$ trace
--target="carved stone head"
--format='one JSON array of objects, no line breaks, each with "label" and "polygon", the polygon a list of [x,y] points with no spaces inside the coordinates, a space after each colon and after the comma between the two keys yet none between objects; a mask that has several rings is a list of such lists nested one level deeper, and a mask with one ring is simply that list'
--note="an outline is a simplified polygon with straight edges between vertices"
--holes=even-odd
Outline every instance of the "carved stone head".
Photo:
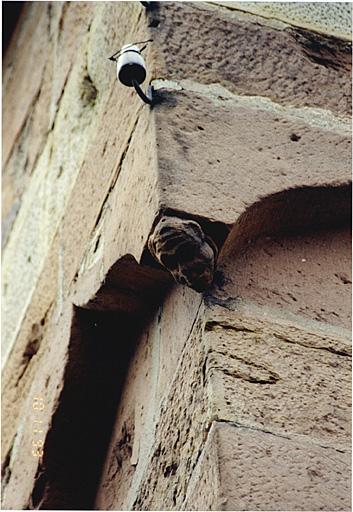
[{"label": "carved stone head", "polygon": [[199,292],[201,292],[208,288],[212,283],[218,252],[217,247],[213,241],[203,233],[202,229],[197,222],[189,220],[185,220],[175,217],[163,217],[155,227],[149,238],[148,245],[150,251],[154,258],[167,269],[178,283],[188,286]]}]

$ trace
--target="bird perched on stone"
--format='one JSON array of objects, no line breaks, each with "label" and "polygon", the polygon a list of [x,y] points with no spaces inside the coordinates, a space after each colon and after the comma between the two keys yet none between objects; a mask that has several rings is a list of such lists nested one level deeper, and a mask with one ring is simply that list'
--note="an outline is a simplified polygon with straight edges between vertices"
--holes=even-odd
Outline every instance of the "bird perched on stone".
[{"label": "bird perched on stone", "polygon": [[172,274],[176,282],[186,285],[199,292],[202,292],[212,284],[218,252],[218,248],[211,238],[205,235],[200,225],[195,221],[165,216],[158,222],[148,240],[148,247],[153,257]]}]

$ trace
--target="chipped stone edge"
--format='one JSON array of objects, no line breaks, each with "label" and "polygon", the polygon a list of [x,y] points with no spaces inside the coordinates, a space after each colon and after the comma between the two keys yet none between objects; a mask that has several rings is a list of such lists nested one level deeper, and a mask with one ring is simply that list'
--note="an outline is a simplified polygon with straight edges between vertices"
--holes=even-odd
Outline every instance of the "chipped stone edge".
[{"label": "chipped stone edge", "polygon": [[[217,445],[217,421],[211,421],[209,430],[207,433],[207,437],[202,449],[201,453],[193,470],[190,477],[185,496],[184,500],[182,504],[182,510],[188,510],[187,506],[201,479],[204,465],[207,461],[207,457],[214,444]],[[220,475],[219,466],[218,463],[214,469],[217,477],[213,483],[214,487],[214,495],[215,501],[219,501],[220,481]],[[217,451],[217,446],[215,446],[213,450]]]},{"label": "chipped stone edge", "polygon": [[254,322],[265,322],[272,325],[272,327],[276,326],[280,329],[287,329],[289,325],[297,331],[304,331],[312,336],[325,337],[332,337],[348,348],[351,348],[351,331],[346,328],[333,325],[309,318],[287,311],[270,306],[259,305],[252,301],[238,298],[234,299],[233,303],[229,308],[221,304],[217,304],[217,298],[208,296],[206,304],[206,323],[214,321],[222,323],[225,319],[225,312],[227,319],[229,312],[232,316],[232,322],[229,323],[234,327],[247,328],[249,321]]},{"label": "chipped stone edge", "polygon": [[[302,22],[284,14],[279,13],[270,13],[256,6],[250,6],[248,1],[244,3],[244,6],[240,5],[244,2],[237,2],[235,6],[233,2],[212,0],[199,2],[205,8],[212,9],[224,12],[234,17],[240,17],[242,16],[255,19],[256,21],[261,20],[261,22],[273,28],[282,30],[287,28],[294,29],[302,29],[317,33],[325,37],[334,37],[343,41],[352,42],[352,34],[344,30],[340,31],[332,27],[332,30],[325,29],[320,23],[313,20],[312,23],[308,22]],[[346,4],[351,2],[342,2]],[[255,4],[259,2],[251,2]]]},{"label": "chipped stone edge", "polygon": [[247,96],[234,94],[222,85],[214,83],[209,85],[203,84],[186,79],[178,81],[160,79],[156,79],[151,83],[155,91],[163,89],[173,91],[185,91],[202,95],[209,99],[215,104],[221,106],[227,105],[265,111],[275,115],[287,117],[299,122],[303,122],[310,126],[345,135],[352,134],[351,119],[349,118],[334,115],[331,111],[319,108],[307,107],[282,106],[268,98],[261,96]]}]

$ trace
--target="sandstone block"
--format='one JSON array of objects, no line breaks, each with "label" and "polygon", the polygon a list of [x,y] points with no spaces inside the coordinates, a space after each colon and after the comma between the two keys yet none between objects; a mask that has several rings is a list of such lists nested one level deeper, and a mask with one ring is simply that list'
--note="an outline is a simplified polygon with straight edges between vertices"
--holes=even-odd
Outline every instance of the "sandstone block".
[{"label": "sandstone block", "polygon": [[[349,330],[351,325],[351,231],[349,227],[342,227],[302,234],[296,233],[292,235],[269,234],[256,242],[251,242],[252,235],[250,232],[247,246],[242,252],[233,247],[228,255],[219,262],[218,270],[226,276],[227,281],[219,295],[226,297],[237,297],[279,311],[302,316],[323,324],[332,325]],[[273,230],[279,225],[279,217],[274,217]],[[292,219],[295,215],[295,210],[291,209]],[[303,218],[303,228],[308,226]],[[333,215],[339,213],[337,208]],[[309,205],[313,209],[313,202]],[[333,223],[338,220],[332,218]]]},{"label": "sandstone block", "polygon": [[[336,449],[346,449],[350,435],[350,395],[351,349],[349,335],[345,336],[341,333],[315,331],[312,325],[305,327],[285,319],[273,323],[275,316],[264,310],[261,317],[251,308],[243,307],[230,314],[224,311],[206,324],[206,337],[208,348],[206,369],[212,406],[212,417],[252,428],[260,429],[286,436],[307,436],[318,444],[330,446]],[[247,316],[251,310],[254,317]]]},{"label": "sandstone block", "polygon": [[273,26],[264,19],[246,15],[238,11],[209,6],[203,3],[185,4],[178,2],[160,4],[159,9],[153,12],[150,23],[155,43],[156,77],[173,80],[188,79],[205,84],[219,83],[232,92],[240,95],[263,96],[273,99],[275,103],[325,108],[342,115],[349,115],[351,82],[350,75],[351,59],[349,42],[316,33],[294,28],[280,23]]},{"label": "sandstone block", "polygon": [[245,210],[261,199],[284,190],[306,187],[323,187],[343,185],[350,181],[351,158],[350,149],[351,142],[348,125],[332,118],[329,122],[325,114],[310,119],[310,110],[293,109],[288,111],[260,98],[243,99],[239,96],[229,95],[219,85],[194,89],[188,81],[182,91],[161,90],[166,100],[156,107],[157,144],[159,163],[159,185],[162,206],[184,212],[188,210],[188,205],[193,204],[193,214],[232,225]]},{"label": "sandstone block", "polygon": [[[218,467],[218,477],[206,484],[201,479],[199,487],[188,503],[186,510],[203,510],[197,507],[197,497],[210,495],[209,485],[217,498],[217,507],[212,510],[312,510],[347,510],[350,506],[350,480],[348,476],[350,464],[350,453],[342,453],[335,450],[313,445],[309,443],[299,443],[261,431],[235,427],[231,424],[215,422],[209,434],[211,440],[205,447],[209,458],[208,467],[213,465]],[[207,476],[205,465],[203,475]]]},{"label": "sandstone block", "polygon": [[226,7],[237,9],[256,14],[267,18],[279,20],[294,26],[301,27],[328,35],[332,35],[338,38],[351,40],[351,21],[352,9],[350,4],[341,2],[333,3],[325,3],[317,5],[313,3],[295,2],[237,2],[229,1],[227,2],[217,1],[217,3]]}]

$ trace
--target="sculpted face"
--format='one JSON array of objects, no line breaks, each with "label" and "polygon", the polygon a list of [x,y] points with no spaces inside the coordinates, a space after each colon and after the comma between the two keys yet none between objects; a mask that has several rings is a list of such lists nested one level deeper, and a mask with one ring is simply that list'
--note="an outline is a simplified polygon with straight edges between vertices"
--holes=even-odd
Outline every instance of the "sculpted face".
[{"label": "sculpted face", "polygon": [[161,263],[172,275],[177,282],[190,287],[199,292],[204,291],[212,284],[218,250],[216,246],[211,239],[205,236],[200,226],[197,222],[180,219],[176,217],[163,217],[156,226],[149,239],[148,245],[151,253],[159,263]]}]

